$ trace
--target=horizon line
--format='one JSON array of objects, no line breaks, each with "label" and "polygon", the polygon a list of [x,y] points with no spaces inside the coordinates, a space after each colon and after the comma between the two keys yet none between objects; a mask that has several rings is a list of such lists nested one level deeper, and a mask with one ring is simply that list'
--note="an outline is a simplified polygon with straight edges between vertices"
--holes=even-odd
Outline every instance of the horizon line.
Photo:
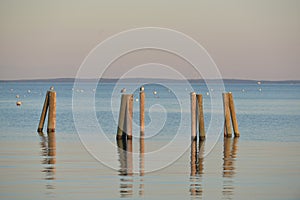
[{"label": "horizon line", "polygon": [[[35,79],[0,79],[0,82],[23,82],[36,81],[34,82],[41,81],[49,81],[68,82],[73,82],[77,79],[79,80],[86,81],[102,80],[106,81],[129,80],[137,80],[135,79],[144,80],[151,80],[170,81],[183,81],[182,79],[164,78],[126,78],[122,79],[116,78],[69,78],[39,78]],[[299,82],[300,84],[300,79],[296,80],[294,79],[288,80],[290,79],[284,80],[274,80],[254,79],[250,79],[234,78],[214,79],[209,79],[193,78],[185,79],[185,80],[190,81],[204,81],[208,80],[212,81],[216,80],[231,81],[240,81],[259,82]]]}]

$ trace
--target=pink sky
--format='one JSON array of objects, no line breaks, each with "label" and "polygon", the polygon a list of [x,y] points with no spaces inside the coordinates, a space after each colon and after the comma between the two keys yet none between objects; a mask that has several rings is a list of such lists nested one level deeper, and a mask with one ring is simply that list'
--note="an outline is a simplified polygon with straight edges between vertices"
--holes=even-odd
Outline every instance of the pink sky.
[{"label": "pink sky", "polygon": [[[300,79],[300,1],[294,0],[279,1],[275,0],[233,1],[193,1],[186,2],[180,1],[152,1],[144,2],[136,0],[128,1],[35,1],[31,0],[25,1],[0,1],[0,79],[34,79],[43,78],[74,77],[83,60],[96,45],[108,37],[121,31],[133,28],[151,26],[169,28],[182,32],[193,38],[207,50],[217,65],[223,78],[269,80],[277,80]],[[193,78],[193,71],[183,65],[186,69],[188,78]],[[124,65],[133,63],[130,57],[124,60]],[[115,77],[113,69],[106,77]],[[152,52],[148,55],[163,56]],[[165,59],[172,59],[167,54]],[[136,57],[131,58],[140,59]]]}]

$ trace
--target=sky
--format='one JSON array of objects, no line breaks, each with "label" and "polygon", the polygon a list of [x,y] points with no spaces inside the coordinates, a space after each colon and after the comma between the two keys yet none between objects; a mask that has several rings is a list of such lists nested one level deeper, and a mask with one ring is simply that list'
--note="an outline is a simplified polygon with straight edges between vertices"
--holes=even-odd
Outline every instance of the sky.
[{"label": "sky", "polygon": [[[145,1],[136,0],[118,1],[113,0],[105,1],[88,0],[84,1],[62,1],[54,0],[50,1],[32,0],[0,0],[0,80],[22,79],[69,78],[75,77],[80,65],[91,50],[102,41],[115,34],[129,29],[143,27],[162,27],[176,30],[190,36],[205,48],[217,65],[223,78],[266,80],[300,80],[300,0],[270,0],[202,1],[198,0],[192,1],[163,1],[159,0]],[[192,68],[170,55],[156,51],[143,51],[116,61],[113,67],[105,73],[105,78],[113,78],[122,74],[117,74],[120,68],[124,69],[130,65],[165,60],[170,66],[185,71],[186,78],[200,78],[194,73]],[[141,77],[150,75],[140,74]]]}]

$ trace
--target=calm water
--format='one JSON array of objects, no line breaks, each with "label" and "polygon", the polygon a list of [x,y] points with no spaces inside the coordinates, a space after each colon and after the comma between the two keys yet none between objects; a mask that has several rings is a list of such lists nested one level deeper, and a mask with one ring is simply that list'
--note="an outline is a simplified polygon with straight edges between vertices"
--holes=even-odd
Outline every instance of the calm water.
[{"label": "calm water", "polygon": [[[60,199],[70,198],[105,199],[132,198],[160,199],[300,199],[300,193],[300,122],[300,84],[234,84],[226,85],[226,91],[233,91],[241,135],[239,139],[229,139],[223,140],[222,136],[211,152],[205,152],[208,142],[198,144],[192,143],[178,160],[167,167],[150,173],[144,171],[150,164],[143,152],[153,152],[165,146],[174,136],[182,118],[186,132],[186,137],[190,137],[189,110],[180,108],[180,103],[190,103],[180,99],[176,99],[176,95],[189,97],[190,89],[180,84],[173,83],[174,87],[179,88],[180,94],[175,94],[167,88],[156,84],[146,85],[146,133],[147,138],[142,143],[134,137],[131,148],[138,156],[138,162],[132,158],[130,153],[121,150],[109,149],[102,149],[113,154],[112,160],[118,164],[119,170],[114,170],[105,166],[95,159],[85,148],[81,143],[74,124],[72,112],[72,91],[80,95],[82,113],[87,112],[85,101],[86,95],[95,93],[96,99],[95,105],[96,115],[100,125],[110,141],[116,145],[114,138],[117,129],[116,118],[118,114],[120,95],[119,91],[124,87],[131,88],[132,84],[117,86],[113,84],[101,84],[95,91],[85,88],[73,88],[73,83],[27,82],[0,82],[0,89],[0,178],[0,198],[35,199],[51,198]],[[57,95],[57,129],[55,135],[39,135],[36,131],[46,91],[54,84]],[[209,123],[212,112],[221,112],[217,110],[211,110],[210,95],[214,92],[209,90],[203,85],[192,85],[196,92],[201,92],[204,96],[204,106],[206,129]],[[138,125],[138,103],[135,99],[134,106],[134,122]],[[21,107],[16,106],[16,94],[23,103]],[[135,174],[132,165],[136,165],[138,169]],[[138,99],[138,92],[134,91],[134,97]],[[159,157],[152,162],[161,162]],[[158,91],[155,96],[152,91]]]}]

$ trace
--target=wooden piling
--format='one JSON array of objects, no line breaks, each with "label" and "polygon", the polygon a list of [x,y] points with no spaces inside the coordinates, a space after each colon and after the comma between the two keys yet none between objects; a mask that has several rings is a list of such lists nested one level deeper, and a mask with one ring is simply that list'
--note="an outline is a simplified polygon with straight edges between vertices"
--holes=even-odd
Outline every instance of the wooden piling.
[{"label": "wooden piling", "polygon": [[127,139],[132,139],[132,126],[133,108],[133,94],[122,94],[121,101],[120,109],[118,126],[117,135],[117,139],[121,139],[125,137],[126,138],[127,136]]},{"label": "wooden piling", "polygon": [[197,139],[196,130],[197,129],[196,126],[197,125],[196,118],[196,94],[195,92],[191,92],[190,94],[191,104],[191,138],[192,140],[196,140]]},{"label": "wooden piling", "polygon": [[198,114],[198,122],[199,134],[200,140],[205,140],[205,130],[204,121],[203,104],[203,99],[201,94],[198,94],[196,95],[198,104],[197,103],[198,107],[197,106]]},{"label": "wooden piling", "polygon": [[223,100],[224,116],[225,120],[224,127],[225,125],[224,130],[224,136],[227,137],[231,137],[232,135],[231,125],[230,118],[230,114],[229,101],[229,97],[228,93],[223,93]]},{"label": "wooden piling", "polygon": [[127,111],[126,124],[126,129],[127,139],[130,140],[132,139],[132,128],[133,112],[133,94],[131,94],[127,96],[127,109],[126,113]]},{"label": "wooden piling", "polygon": [[48,101],[49,105],[48,116],[48,123],[47,132],[55,132],[56,122],[56,92],[54,91],[49,91],[48,94]]},{"label": "wooden piling", "polygon": [[117,139],[122,139],[124,131],[125,131],[124,128],[125,120],[126,104],[127,104],[126,99],[127,98],[125,94],[122,94],[121,99],[119,115],[118,125],[117,134]]},{"label": "wooden piling", "polygon": [[140,90],[140,136],[141,138],[144,137],[145,125],[145,113],[144,108],[145,110],[144,106],[145,108],[145,98],[144,87],[141,87]]},{"label": "wooden piling", "polygon": [[40,120],[38,127],[37,132],[42,132],[43,130],[44,124],[46,117],[48,106],[48,95],[49,91],[47,91],[45,98],[45,99],[41,115]]},{"label": "wooden piling", "polygon": [[229,99],[229,105],[231,117],[234,133],[235,138],[236,137],[239,137],[240,135],[238,127],[238,125],[235,109],[234,103],[233,96],[231,92],[228,93]]}]

